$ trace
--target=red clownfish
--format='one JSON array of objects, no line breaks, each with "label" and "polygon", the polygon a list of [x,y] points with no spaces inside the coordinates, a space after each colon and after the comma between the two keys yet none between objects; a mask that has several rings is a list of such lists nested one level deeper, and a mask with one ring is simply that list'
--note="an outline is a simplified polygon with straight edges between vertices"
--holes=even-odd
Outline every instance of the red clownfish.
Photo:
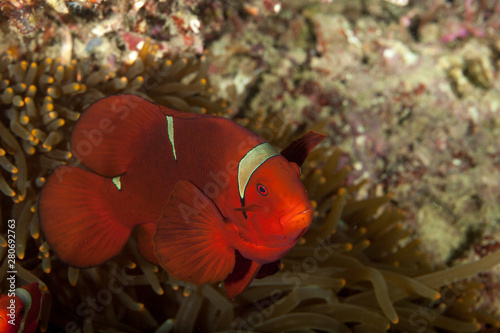
[{"label": "red clownfish", "polygon": [[38,325],[42,303],[42,293],[37,282],[30,283],[32,284],[21,287],[15,289],[15,293],[0,295],[0,332],[7,333],[35,333]]},{"label": "red clownfish", "polygon": [[279,269],[279,261],[296,243],[309,227],[313,216],[312,207],[300,178],[300,166],[313,148],[323,139],[324,135],[312,131],[293,142],[280,153],[258,136],[228,119],[215,116],[178,112],[133,95],[119,95],[105,98],[96,102],[85,111],[74,127],[71,138],[71,151],[86,169],[72,166],[60,166],[49,176],[40,196],[39,215],[43,232],[49,244],[62,261],[77,267],[87,267],[101,264],[119,253],[136,226],[139,250],[146,259],[161,266],[175,278],[197,284],[212,283],[224,280],[227,294],[231,298],[242,292],[256,276],[261,277],[274,273]]}]

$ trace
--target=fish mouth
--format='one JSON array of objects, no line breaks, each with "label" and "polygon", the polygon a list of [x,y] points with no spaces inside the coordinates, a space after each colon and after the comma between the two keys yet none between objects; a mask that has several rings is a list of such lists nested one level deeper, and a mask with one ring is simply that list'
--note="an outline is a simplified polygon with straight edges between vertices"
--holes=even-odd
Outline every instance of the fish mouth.
[{"label": "fish mouth", "polygon": [[264,264],[278,260],[282,257],[295,245],[298,240],[308,229],[312,220],[313,212],[312,205],[304,203],[296,207],[292,210],[283,211],[277,214],[271,222],[274,224],[277,217],[280,225],[275,227],[275,233],[267,233],[259,236],[255,236],[251,233],[246,235],[239,230],[239,244],[234,247],[246,258],[262,264]]},{"label": "fish mouth", "polygon": [[280,218],[280,222],[283,228],[290,236],[297,235],[295,238],[301,237],[309,227],[312,220],[313,214],[313,210],[311,205],[301,205],[299,208],[295,209],[290,213],[285,214]]}]

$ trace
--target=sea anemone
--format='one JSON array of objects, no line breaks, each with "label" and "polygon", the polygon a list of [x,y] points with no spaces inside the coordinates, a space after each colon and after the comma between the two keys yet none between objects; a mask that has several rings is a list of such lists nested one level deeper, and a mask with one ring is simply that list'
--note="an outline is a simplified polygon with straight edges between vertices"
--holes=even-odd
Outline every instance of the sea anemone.
[{"label": "sea anemone", "polygon": [[[99,98],[118,93],[133,93],[180,111],[206,113],[233,117],[223,102],[212,97],[207,75],[208,56],[167,59],[156,59],[154,46],[147,40],[136,60],[115,73],[106,68],[85,71],[76,60],[64,67],[57,58],[31,62],[15,60],[7,54],[0,57],[0,104],[3,111],[0,126],[0,189],[2,193],[2,221],[12,218],[16,221],[18,276],[24,282],[38,281],[52,293],[52,309],[44,305],[41,327],[70,331],[80,327],[85,333],[102,330],[177,332],[236,330],[257,330],[263,332],[301,330],[308,333],[317,330],[332,332],[434,331],[440,329],[457,332],[476,332],[481,324],[500,325],[495,317],[472,310],[480,284],[463,280],[491,267],[500,260],[500,251],[471,263],[434,272],[425,255],[418,248],[419,242],[403,224],[404,213],[392,206],[392,196],[359,198],[359,190],[366,185],[365,180],[355,184],[347,182],[350,169],[343,151],[327,146],[318,148],[309,157],[302,168],[302,177],[316,210],[313,224],[308,232],[283,260],[281,271],[272,276],[254,281],[250,287],[233,301],[227,299],[220,285],[197,286],[173,279],[166,272],[142,258],[132,237],[119,256],[98,267],[80,270],[67,266],[54,256],[40,231],[37,215],[37,196],[50,170],[60,164],[78,164],[67,147],[71,128],[84,109]],[[249,118],[234,119],[278,147],[283,147],[307,128],[288,124],[283,114],[268,114],[260,112]],[[1,283],[5,282],[6,262],[6,241],[0,237]],[[7,225],[2,222],[1,232],[6,235]]]}]

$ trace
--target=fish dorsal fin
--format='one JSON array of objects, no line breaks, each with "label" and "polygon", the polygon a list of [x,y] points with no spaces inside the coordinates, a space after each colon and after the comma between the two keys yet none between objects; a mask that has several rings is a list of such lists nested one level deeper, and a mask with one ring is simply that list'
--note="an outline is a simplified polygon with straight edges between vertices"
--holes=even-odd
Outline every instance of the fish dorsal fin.
[{"label": "fish dorsal fin", "polygon": [[75,157],[82,163],[100,175],[112,177],[126,173],[128,165],[136,152],[141,148],[140,142],[144,141],[145,136],[154,134],[156,129],[166,131],[166,118],[160,110],[159,106],[135,95],[126,94],[111,96],[97,101],[84,111],[74,127],[71,137],[71,149]]},{"label": "fish dorsal fin", "polygon": [[314,131],[310,131],[301,137],[291,142],[286,148],[282,150],[280,154],[284,156],[288,161],[293,162],[300,166],[301,166],[307,157],[310,153],[326,136],[323,134]]},{"label": "fish dorsal fin", "polygon": [[238,168],[238,184],[240,199],[243,199],[244,197],[245,190],[251,176],[260,165],[262,165],[267,159],[280,154],[268,143],[261,143],[253,148],[240,160]]},{"label": "fish dorsal fin", "polygon": [[153,240],[155,253],[162,267],[175,278],[197,284],[212,283],[224,280],[234,267],[235,261],[234,249],[229,244],[226,229],[226,223],[213,201],[209,198],[190,181],[182,180],[176,184],[164,209],[162,216],[158,222]]},{"label": "fish dorsal fin", "polygon": [[240,255],[236,256],[236,261],[233,272],[225,279],[224,283],[227,295],[229,299],[231,299],[242,293],[251,283],[261,267],[261,265],[254,261],[247,259]]}]

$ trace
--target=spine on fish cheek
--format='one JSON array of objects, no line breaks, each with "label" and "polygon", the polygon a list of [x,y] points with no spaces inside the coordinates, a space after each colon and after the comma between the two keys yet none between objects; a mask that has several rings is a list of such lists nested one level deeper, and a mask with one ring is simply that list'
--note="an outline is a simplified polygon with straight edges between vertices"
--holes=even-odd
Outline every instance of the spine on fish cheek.
[{"label": "spine on fish cheek", "polygon": [[[241,206],[242,208],[245,207],[245,202],[244,198],[242,198],[240,197]],[[245,210],[242,210],[242,213],[245,219],[247,219],[247,215]]]}]

